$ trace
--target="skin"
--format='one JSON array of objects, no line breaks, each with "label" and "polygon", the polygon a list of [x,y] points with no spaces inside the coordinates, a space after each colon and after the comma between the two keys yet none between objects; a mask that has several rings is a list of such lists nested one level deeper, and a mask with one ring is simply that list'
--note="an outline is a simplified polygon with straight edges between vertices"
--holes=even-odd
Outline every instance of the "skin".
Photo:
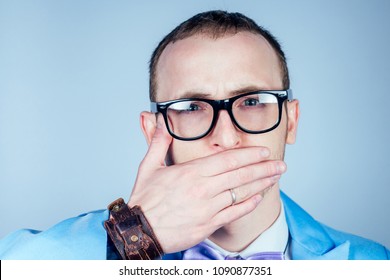
[{"label": "skin", "polygon": [[[286,165],[283,161],[286,144],[294,144],[299,116],[299,102],[295,100],[285,104],[280,125],[273,131],[263,134],[248,134],[235,127],[226,111],[220,111],[216,125],[209,135],[196,141],[181,141],[174,139],[169,135],[161,117],[149,112],[142,112],[140,118],[141,127],[150,148],[140,166],[133,192],[128,203],[130,207],[140,204],[166,254],[186,249],[208,238],[223,248],[230,251],[239,251],[244,249],[276,220],[280,212],[279,179],[286,170]],[[168,45],[162,54],[157,66],[157,101],[164,101],[188,97],[200,97],[218,100],[254,90],[274,90],[283,89],[281,73],[277,56],[273,49],[263,37],[247,32],[240,32],[215,39],[202,35],[193,36]],[[230,188],[234,188],[237,198],[237,204],[231,206]]]}]

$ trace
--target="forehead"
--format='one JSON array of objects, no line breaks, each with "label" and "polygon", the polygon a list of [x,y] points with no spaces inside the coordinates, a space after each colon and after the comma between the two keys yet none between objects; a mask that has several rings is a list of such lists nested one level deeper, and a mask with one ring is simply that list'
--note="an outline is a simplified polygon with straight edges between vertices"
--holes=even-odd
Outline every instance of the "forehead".
[{"label": "forehead", "polygon": [[212,99],[222,99],[243,88],[264,89],[282,89],[282,82],[279,61],[275,52],[268,42],[259,35],[247,32],[240,32],[233,35],[229,35],[216,39],[207,36],[197,35],[169,44],[161,55],[156,69],[157,93],[157,101],[163,101],[177,99],[194,94],[199,95],[203,94]]}]

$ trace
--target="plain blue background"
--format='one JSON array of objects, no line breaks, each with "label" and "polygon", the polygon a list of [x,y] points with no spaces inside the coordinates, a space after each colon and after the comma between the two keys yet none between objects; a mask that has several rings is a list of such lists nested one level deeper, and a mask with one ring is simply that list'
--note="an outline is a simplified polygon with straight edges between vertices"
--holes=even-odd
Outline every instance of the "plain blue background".
[{"label": "plain blue background", "polygon": [[179,23],[198,12],[214,9],[242,12],[273,32],[280,40],[287,55],[295,97],[301,101],[301,117],[297,143],[287,147],[288,172],[282,179],[281,188],[319,220],[333,227],[379,241],[390,248],[389,188],[390,174],[388,161],[390,154],[389,118],[390,42],[390,1],[182,1],[123,1],[93,0],[42,1],[0,0],[0,237],[19,228],[45,229],[63,219],[88,211],[102,208],[118,197],[129,197],[139,164],[148,148],[139,127],[139,112],[149,109],[148,92],[148,62],[151,53],[161,39]]}]

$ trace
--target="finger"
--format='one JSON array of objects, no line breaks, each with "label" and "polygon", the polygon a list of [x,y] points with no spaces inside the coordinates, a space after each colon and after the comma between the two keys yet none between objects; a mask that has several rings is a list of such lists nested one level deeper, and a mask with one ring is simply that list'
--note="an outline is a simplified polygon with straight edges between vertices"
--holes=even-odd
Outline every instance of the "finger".
[{"label": "finger", "polygon": [[269,160],[258,163],[246,166],[210,178],[214,187],[210,190],[210,194],[215,196],[227,190],[232,188],[236,188],[259,180],[272,177],[283,174],[287,170],[287,166],[283,161],[277,160]]},{"label": "finger", "polygon": [[251,212],[258,206],[262,199],[261,195],[258,194],[253,196],[249,199],[241,203],[226,208],[219,212],[211,219],[211,223],[210,223],[215,230],[240,218]]},{"label": "finger", "polygon": [[280,174],[275,176],[266,178],[232,189],[229,189],[219,194],[213,198],[212,204],[213,206],[212,211],[216,213],[227,207],[232,205],[233,203],[236,204],[240,203],[252,197],[257,194],[263,195],[263,192],[267,189],[273,186],[277,183],[280,178]]},{"label": "finger", "polygon": [[263,197],[266,190],[268,190],[278,182],[281,176],[282,175],[277,175],[275,176],[269,177],[249,183],[239,187],[229,190],[229,193],[233,191],[236,199],[235,200],[235,204],[241,203],[256,194],[261,194]]},{"label": "finger", "polygon": [[260,162],[265,160],[269,158],[270,153],[268,148],[264,147],[248,147],[244,148],[236,149],[226,151],[206,157],[198,159],[193,162],[200,165],[200,174],[203,176],[212,176],[220,174],[248,165]]},{"label": "finger", "polygon": [[167,130],[164,121],[162,114],[158,114],[156,128],[150,144],[146,155],[143,161],[143,163],[145,166],[153,168],[165,166],[165,158],[167,154],[170,145],[172,141],[172,137]]}]

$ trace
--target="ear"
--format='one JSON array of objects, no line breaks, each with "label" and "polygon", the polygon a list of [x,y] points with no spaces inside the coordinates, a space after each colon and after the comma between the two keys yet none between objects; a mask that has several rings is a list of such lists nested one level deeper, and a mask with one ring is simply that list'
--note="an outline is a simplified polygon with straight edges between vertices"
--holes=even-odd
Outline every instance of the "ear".
[{"label": "ear", "polygon": [[145,111],[142,111],[140,115],[140,125],[146,141],[149,146],[151,142],[156,129],[157,121],[156,115],[153,113]]},{"label": "ear", "polygon": [[299,107],[299,101],[295,99],[287,103],[287,116],[288,120],[287,125],[287,130],[286,143],[289,144],[294,144],[296,140],[297,129],[298,125],[300,112]]}]

